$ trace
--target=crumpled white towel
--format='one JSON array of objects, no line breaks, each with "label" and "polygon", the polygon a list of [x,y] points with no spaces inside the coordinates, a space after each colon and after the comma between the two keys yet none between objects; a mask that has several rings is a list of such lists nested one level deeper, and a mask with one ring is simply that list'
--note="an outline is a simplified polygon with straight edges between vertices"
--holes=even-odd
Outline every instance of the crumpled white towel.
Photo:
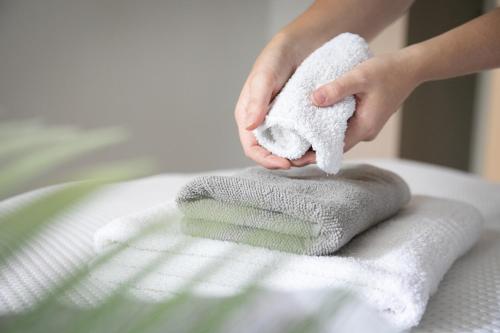
[{"label": "crumpled white towel", "polygon": [[344,139],[348,119],[354,114],[356,104],[354,96],[350,96],[330,107],[320,108],[313,105],[310,96],[314,89],[339,77],[370,57],[370,52],[367,44],[362,37],[349,33],[343,33],[334,38],[313,52],[297,69],[275,99],[271,108],[263,124],[253,131],[259,144],[274,154],[278,156],[290,159],[297,159],[304,155],[309,148],[315,149],[318,167],[324,171],[331,174],[337,173],[340,167],[343,153]]},{"label": "crumpled white towel", "polygon": [[[179,290],[192,278],[196,276],[197,283],[194,291],[206,296],[222,296],[236,294],[265,267],[272,267],[271,273],[261,277],[260,287],[276,291],[329,290],[339,288],[347,289],[378,311],[394,325],[403,329],[417,325],[423,314],[430,295],[436,291],[440,280],[455,260],[466,252],[477,240],[481,229],[482,217],[473,206],[455,201],[424,196],[416,196],[399,214],[359,235],[332,256],[321,257],[298,255],[229,242],[191,237],[178,232],[178,213],[171,204],[153,209],[132,217],[115,220],[97,231],[94,238],[96,251],[101,252],[119,243],[127,244],[126,249],[105,265],[94,272],[91,278],[103,285],[113,286],[122,283],[161,254],[171,254],[161,263],[155,263],[153,271],[132,286],[132,292],[138,296],[149,299],[164,299]],[[131,243],[130,238],[138,232],[161,220],[163,215],[162,230]],[[215,271],[199,274],[208,267],[216,267]]]}]

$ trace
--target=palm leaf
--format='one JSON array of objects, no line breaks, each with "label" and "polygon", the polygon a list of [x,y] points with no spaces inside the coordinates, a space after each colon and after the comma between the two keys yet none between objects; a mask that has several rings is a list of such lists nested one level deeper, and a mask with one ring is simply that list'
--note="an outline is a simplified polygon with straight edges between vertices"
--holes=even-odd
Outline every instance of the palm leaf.
[{"label": "palm leaf", "polygon": [[[4,168],[0,169],[0,197],[1,197],[13,191],[21,185],[28,183],[29,181],[55,167],[75,158],[85,154],[123,141],[125,135],[123,131],[117,129],[94,130],[84,134],[72,136],[62,142],[57,142],[46,147],[40,148],[28,155],[24,155],[20,159],[14,160],[7,164]],[[12,142],[10,150],[16,145]]]}]

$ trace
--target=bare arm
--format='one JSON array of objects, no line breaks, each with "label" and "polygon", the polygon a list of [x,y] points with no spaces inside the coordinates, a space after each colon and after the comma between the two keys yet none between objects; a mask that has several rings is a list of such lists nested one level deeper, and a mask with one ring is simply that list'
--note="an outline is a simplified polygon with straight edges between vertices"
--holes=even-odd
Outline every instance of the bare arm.
[{"label": "bare arm", "polygon": [[374,139],[389,118],[399,107],[412,91],[420,84],[426,81],[437,80],[466,74],[500,66],[500,8],[499,8],[434,38],[428,40],[385,55],[377,56],[361,64],[340,78],[317,89],[312,96],[312,101],[319,106],[326,106],[331,105],[349,95],[357,95],[358,104],[355,115],[350,121],[345,140],[345,150],[348,150],[360,141],[369,141]]},{"label": "bare arm", "polygon": [[270,168],[289,168],[292,164],[298,166],[311,162],[312,155],[307,155],[297,161],[291,161],[275,156],[258,145],[251,131],[261,124],[267,114],[270,102],[292,74],[298,65],[315,49],[336,35],[347,31],[357,33],[368,39],[372,38],[390,23],[403,14],[414,0],[317,0],[310,8],[278,33],[263,50],[257,59],[242,89],[235,111],[235,116],[241,143],[244,151],[247,156],[263,166]]},{"label": "bare arm", "polygon": [[495,68],[500,66],[500,7],[488,13],[466,23],[441,35],[421,43],[408,47],[406,51],[413,54],[417,74],[420,81],[426,81],[442,79],[463,75],[487,69]]},{"label": "bare arm", "polygon": [[349,32],[359,34],[367,40],[371,40],[373,38],[392,22],[401,16],[410,6],[414,0],[372,0],[368,1],[364,0],[317,0],[309,9],[284,28],[277,36],[284,35],[288,38],[294,39],[299,63],[313,51],[336,35],[345,32]]}]

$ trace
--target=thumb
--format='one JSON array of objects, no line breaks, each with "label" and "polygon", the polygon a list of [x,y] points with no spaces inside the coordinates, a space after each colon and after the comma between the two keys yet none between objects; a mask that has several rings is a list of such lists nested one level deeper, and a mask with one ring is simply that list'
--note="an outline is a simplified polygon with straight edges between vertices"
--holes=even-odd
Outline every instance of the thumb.
[{"label": "thumb", "polygon": [[312,94],[311,98],[313,103],[317,106],[321,107],[330,106],[340,101],[346,97],[358,93],[362,91],[364,85],[362,81],[357,78],[358,77],[351,72],[347,73],[337,79],[326,84],[316,89]]},{"label": "thumb", "polygon": [[263,121],[267,113],[272,96],[275,81],[272,75],[261,74],[259,73],[253,77],[249,83],[249,99],[246,108],[246,115],[245,124],[247,130],[252,130],[259,126]]}]

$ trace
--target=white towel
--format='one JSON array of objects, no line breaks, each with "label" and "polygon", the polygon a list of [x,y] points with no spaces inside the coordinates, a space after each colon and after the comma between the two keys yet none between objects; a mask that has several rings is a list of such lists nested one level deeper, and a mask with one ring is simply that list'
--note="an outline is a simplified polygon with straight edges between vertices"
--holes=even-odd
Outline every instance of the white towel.
[{"label": "white towel", "polygon": [[349,33],[343,33],[334,38],[316,50],[300,65],[275,99],[271,108],[263,124],[253,131],[259,144],[276,155],[282,157],[290,159],[297,159],[304,155],[310,147],[315,151],[318,167],[324,171],[332,174],[337,173],[340,167],[343,153],[344,137],[348,119],[352,116],[355,110],[355,98],[350,96],[330,107],[320,108],[313,105],[310,96],[314,89],[339,77],[370,57],[370,52],[367,44],[362,37]]},{"label": "white towel", "polygon": [[[261,287],[276,291],[330,290],[336,288],[347,289],[378,311],[393,324],[403,329],[415,326],[422,316],[429,298],[437,289],[439,282],[455,260],[466,252],[477,240],[480,232],[482,217],[476,209],[467,204],[449,200],[417,195],[398,215],[368,230],[355,238],[334,255],[327,257],[305,256],[281,252],[229,242],[191,237],[178,232],[178,212],[171,206],[160,207],[132,217],[116,220],[100,229],[94,236],[96,251],[100,252],[118,243],[128,243],[132,236],[152,223],[158,223],[158,217],[163,216],[163,229],[127,245],[126,249],[106,265],[95,271],[91,278],[102,284],[112,286],[121,283],[160,254],[171,253],[167,261],[155,265],[155,270],[133,286],[133,291],[137,296],[155,299],[162,299],[179,290],[188,280],[207,267],[216,267],[215,271],[198,275],[195,292],[212,296],[232,295],[239,291],[265,266],[273,267],[271,274],[264,276],[260,282]],[[175,228],[166,228],[169,224]]]}]

